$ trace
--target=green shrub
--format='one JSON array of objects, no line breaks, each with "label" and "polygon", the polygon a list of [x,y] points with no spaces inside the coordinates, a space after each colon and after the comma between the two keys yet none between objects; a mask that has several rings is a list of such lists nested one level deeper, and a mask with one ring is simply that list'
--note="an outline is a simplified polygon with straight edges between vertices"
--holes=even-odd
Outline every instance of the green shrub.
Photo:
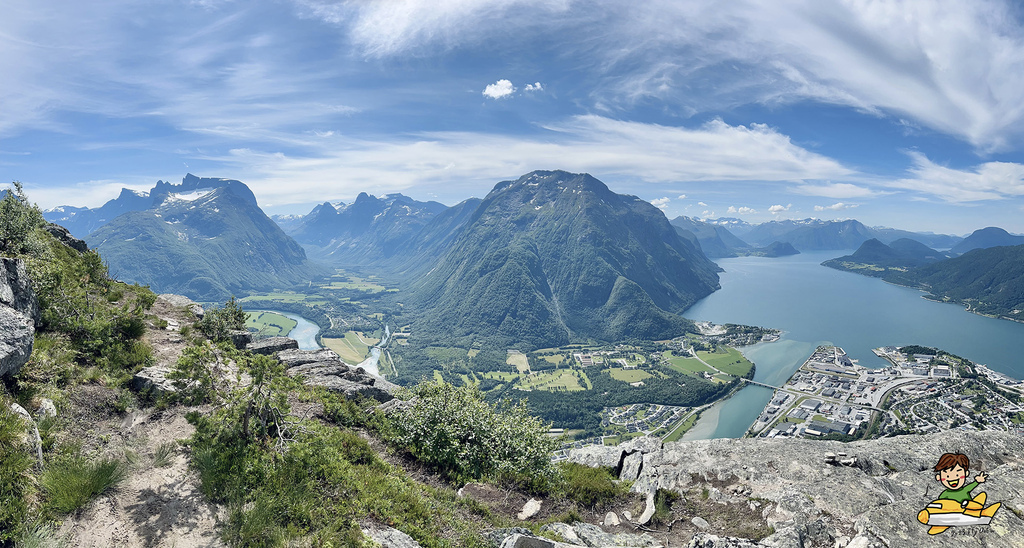
[{"label": "green shrub", "polygon": [[527,486],[544,485],[554,477],[554,469],[550,462],[551,454],[558,441],[546,435],[549,427],[530,414],[523,402],[512,404],[507,401],[491,407],[476,386],[456,387],[443,382],[430,381],[418,385],[413,391],[417,397],[416,403],[393,420],[391,432],[384,432],[390,441],[408,450],[421,461],[434,467],[445,476],[459,482],[487,479],[512,482]]},{"label": "green shrub", "polygon": [[215,373],[213,366],[218,359],[214,346],[208,341],[199,340],[184,349],[167,377],[176,389],[175,398],[187,404],[194,405],[218,401],[220,396],[217,391]]},{"label": "green shrub", "polygon": [[0,256],[16,256],[33,251],[35,241],[32,236],[34,231],[45,224],[41,211],[27,200],[20,182],[13,182],[13,189],[7,189],[0,201]]},{"label": "green shrub", "polygon": [[159,468],[169,466],[174,455],[177,449],[177,443],[173,441],[160,444],[154,451],[153,462],[153,466]]},{"label": "green shrub", "polygon": [[31,479],[28,472],[34,462],[23,443],[26,427],[18,415],[11,411],[8,402],[0,399],[0,544],[14,540],[19,534],[28,510],[26,499],[31,491]]},{"label": "green shrub", "polygon": [[40,482],[47,496],[47,505],[58,512],[69,513],[86,505],[90,500],[114,487],[126,478],[126,469],[120,461],[115,459],[105,459],[89,462],[80,456],[51,464],[43,473]]},{"label": "green shrub", "polygon": [[629,487],[626,483],[616,483],[616,477],[609,468],[594,468],[576,463],[564,462],[558,465],[559,478],[552,490],[554,494],[563,496],[581,505],[588,507],[596,507],[605,505],[628,493]]},{"label": "green shrub", "polygon": [[215,340],[224,340],[228,338],[228,332],[232,330],[245,330],[246,313],[238,304],[233,296],[226,302],[224,307],[206,310],[202,319],[195,323],[195,328],[209,338]]}]

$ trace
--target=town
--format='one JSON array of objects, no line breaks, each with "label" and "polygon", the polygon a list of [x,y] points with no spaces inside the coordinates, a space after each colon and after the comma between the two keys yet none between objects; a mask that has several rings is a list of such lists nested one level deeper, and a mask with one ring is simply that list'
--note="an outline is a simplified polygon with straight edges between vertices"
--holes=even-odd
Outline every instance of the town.
[{"label": "town", "polygon": [[1019,404],[1024,384],[969,360],[937,349],[915,346],[876,348],[874,353],[890,362],[885,368],[867,368],[855,364],[840,347],[820,346],[782,387],[778,387],[771,400],[747,432],[750,437],[797,437],[848,440],[881,437],[890,435],[935,432],[954,428],[987,429],[1018,431],[1024,421],[1024,408]]}]

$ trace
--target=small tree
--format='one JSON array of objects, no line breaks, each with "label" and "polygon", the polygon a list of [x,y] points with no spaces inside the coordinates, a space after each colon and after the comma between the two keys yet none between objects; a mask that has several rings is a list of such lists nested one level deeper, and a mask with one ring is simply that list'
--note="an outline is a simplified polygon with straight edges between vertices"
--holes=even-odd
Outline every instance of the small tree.
[{"label": "small tree", "polygon": [[441,473],[457,481],[470,481],[484,478],[530,485],[542,484],[555,476],[550,457],[559,442],[546,435],[549,426],[529,413],[524,402],[512,403],[506,401],[494,407],[486,402],[483,395],[475,385],[457,387],[444,382],[431,381],[420,384],[413,391],[418,397],[415,404],[400,414],[393,424],[395,430],[392,441],[410,450],[418,459],[439,469]]},{"label": "small tree", "polygon": [[0,255],[16,256],[28,252],[31,248],[30,235],[37,228],[43,226],[45,222],[39,209],[28,201],[24,193],[21,183],[16,181],[13,190],[8,189],[0,201]]},{"label": "small tree", "polygon": [[225,340],[231,330],[244,330],[247,316],[245,311],[238,304],[233,295],[222,308],[215,308],[208,310],[200,321],[195,324],[197,329],[212,340]]}]

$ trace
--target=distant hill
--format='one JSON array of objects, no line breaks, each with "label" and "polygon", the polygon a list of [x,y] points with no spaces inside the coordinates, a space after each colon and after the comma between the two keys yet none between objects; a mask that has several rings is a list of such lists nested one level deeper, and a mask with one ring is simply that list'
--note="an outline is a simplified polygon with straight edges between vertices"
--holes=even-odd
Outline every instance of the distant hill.
[{"label": "distant hill", "polygon": [[44,218],[49,221],[66,227],[72,235],[82,238],[124,213],[148,209],[153,201],[148,192],[140,192],[124,188],[116,199],[106,202],[103,206],[93,209],[83,207],[61,206],[45,211]]},{"label": "distant hill", "polygon": [[748,248],[740,252],[740,255],[749,256],[756,256],[772,258],[795,255],[801,253],[793,245],[787,242],[780,242],[776,241],[764,247],[758,248]]},{"label": "distant hill", "polygon": [[680,229],[688,231],[694,235],[699,243],[702,251],[708,258],[716,258],[733,257],[737,255],[736,250],[743,249],[750,247],[747,243],[734,235],[724,226],[709,223],[686,216],[680,216],[671,220],[671,224]]},{"label": "distant hill", "polygon": [[932,299],[961,303],[973,311],[984,314],[1024,321],[1024,245],[1002,246],[971,250],[960,256],[917,268],[904,273],[889,275],[887,280],[920,288],[930,292]]},{"label": "distant hill", "polygon": [[397,253],[399,248],[414,238],[434,217],[449,208],[438,202],[421,202],[400,194],[391,194],[380,198],[361,192],[352,204],[342,205],[326,202],[315,207],[311,212],[295,222],[286,224],[286,231],[306,248],[311,257],[339,266],[372,265],[387,261]]},{"label": "distant hill", "polygon": [[676,314],[718,288],[717,267],[691,244],[678,235],[660,210],[638,197],[616,194],[590,175],[538,170],[513,181],[500,182],[472,212],[448,248],[427,273],[411,285],[406,309],[418,311],[413,332],[429,341],[468,344],[485,339],[506,347],[533,348],[563,344],[572,339],[624,340],[631,337],[655,339],[682,334],[693,325]]},{"label": "distant hill", "polygon": [[1012,235],[1002,228],[994,227],[987,227],[975,231],[961,242],[952,247],[950,251],[954,254],[962,254],[975,249],[981,249],[999,246],[1012,246],[1024,244],[1024,236],[1020,236]]},{"label": "distant hill", "polygon": [[853,254],[829,260],[821,264],[825,266],[875,277],[884,277],[891,272],[905,272],[909,269],[933,263],[949,257],[948,255],[932,249],[917,241],[906,238],[898,239],[888,246],[877,239],[872,238],[863,243]]},{"label": "distant hill", "polygon": [[150,284],[156,292],[180,293],[201,301],[221,301],[232,295],[242,296],[256,291],[287,287],[308,281],[319,272],[308,264],[303,249],[262,212],[248,187],[238,181],[219,179],[200,179],[190,175],[181,186],[161,183],[150,193],[156,204],[149,209],[125,213],[106,223],[86,238],[88,245],[97,250],[108,264],[111,274],[125,281]]},{"label": "distant hill", "polygon": [[873,238],[887,244],[903,238],[910,238],[931,247],[948,248],[958,243],[961,239],[955,236],[927,233],[918,233],[884,227],[868,227],[856,220],[828,221],[810,218],[801,220],[770,221],[756,225],[748,225],[736,219],[719,219],[705,221],[716,226],[724,226],[752,246],[765,246],[775,241],[793,244],[795,248],[802,251],[855,249],[868,240]]}]

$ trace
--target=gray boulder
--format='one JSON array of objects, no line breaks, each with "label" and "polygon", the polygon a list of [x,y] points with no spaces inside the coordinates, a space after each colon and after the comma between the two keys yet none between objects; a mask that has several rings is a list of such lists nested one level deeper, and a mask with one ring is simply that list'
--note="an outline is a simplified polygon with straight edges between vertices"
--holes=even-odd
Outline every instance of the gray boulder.
[{"label": "gray boulder", "polygon": [[745,539],[730,537],[721,537],[706,533],[701,532],[694,535],[687,547],[688,548],[758,548],[759,545]]},{"label": "gray boulder", "polygon": [[35,324],[39,321],[40,313],[38,301],[31,287],[24,261],[20,259],[0,258],[0,377],[16,375],[30,358],[34,341]]},{"label": "gray boulder", "polygon": [[286,337],[268,337],[268,338],[252,341],[245,346],[245,349],[256,354],[270,355],[285,350],[294,349],[298,349],[298,342],[294,339]]},{"label": "gray boulder", "polygon": [[[244,349],[253,341],[253,337],[252,333],[246,330],[228,330],[228,336],[236,349]],[[201,318],[201,314],[196,316]]]},{"label": "gray boulder", "polygon": [[138,392],[149,392],[155,396],[159,396],[176,392],[177,390],[174,386],[172,381],[167,379],[167,375],[172,369],[167,366],[153,366],[144,368],[134,375],[130,385],[131,389]]},{"label": "gray boulder", "polygon": [[40,319],[40,312],[38,300],[31,286],[31,282],[23,260],[10,258],[0,258],[0,305],[11,308],[32,320],[34,326]]},{"label": "gray boulder", "polygon": [[363,534],[385,548],[420,548],[420,545],[410,536],[396,529],[390,527],[369,522],[365,522],[360,525]]},{"label": "gray boulder", "polygon": [[306,363],[288,368],[286,373],[291,376],[302,376],[306,385],[321,386],[331,391],[342,394],[347,398],[354,398],[361,395],[382,402],[388,402],[394,398],[400,387],[381,378],[370,374],[360,367],[352,367],[335,358],[330,360]]},{"label": "gray boulder", "polygon": [[659,545],[657,541],[648,534],[630,534],[626,533],[612,534],[606,533],[599,527],[592,524],[579,522],[572,526],[577,535],[587,546],[594,547],[653,547]]},{"label": "gray boulder", "polygon": [[329,349],[311,350],[302,350],[296,349],[283,350],[278,353],[278,359],[284,364],[286,368],[290,368],[316,362],[341,361],[338,355],[333,351]]},{"label": "gray boulder", "polygon": [[66,246],[82,253],[88,252],[88,246],[84,241],[71,235],[69,231],[62,226],[50,222],[44,229],[59,241]]},{"label": "gray boulder", "polygon": [[592,467],[604,467],[613,468],[617,474],[622,463],[625,452],[622,446],[601,446],[596,445],[579,448],[570,449],[568,456],[568,461]]},{"label": "gray boulder", "polygon": [[166,293],[158,295],[158,299],[163,300],[174,306],[181,307],[182,308],[197,304],[186,296],[175,294]]}]

